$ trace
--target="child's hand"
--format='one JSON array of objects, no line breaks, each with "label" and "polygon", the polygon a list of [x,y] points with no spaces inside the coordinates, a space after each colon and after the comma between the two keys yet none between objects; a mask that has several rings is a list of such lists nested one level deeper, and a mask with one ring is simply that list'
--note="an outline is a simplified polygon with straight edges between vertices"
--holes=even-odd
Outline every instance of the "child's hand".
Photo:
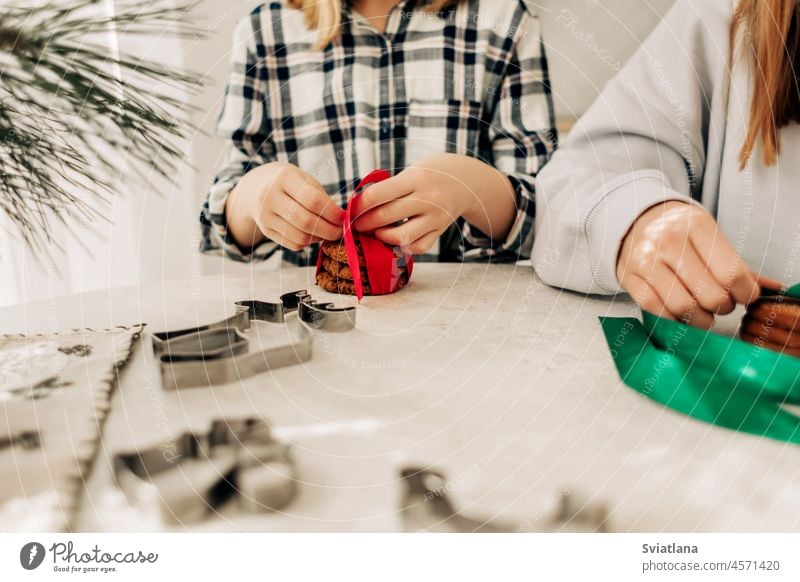
[{"label": "child's hand", "polygon": [[[510,209],[511,219],[502,218],[510,225],[514,214],[513,191],[504,199],[496,191],[507,192],[511,190],[509,181],[493,168],[477,160],[460,155],[444,154],[426,159],[404,170],[394,177],[369,187],[366,191],[355,199],[353,213],[356,218],[353,226],[360,231],[374,231],[377,238],[390,245],[399,246],[408,253],[419,254],[427,252],[446,229],[462,215],[469,220],[474,216],[478,225],[490,232],[491,226],[482,226],[499,207],[502,213],[507,205]],[[484,208],[488,203],[477,192],[487,197],[495,196],[493,209]]]},{"label": "child's hand", "polygon": [[729,314],[737,303],[748,304],[758,298],[760,290],[755,277],[727,239],[719,230],[713,217],[705,210],[683,202],[671,201],[653,207],[640,216],[624,239],[617,265],[617,274],[621,284],[642,308],[659,316],[679,320],[708,330],[713,323],[715,314]]},{"label": "child's hand", "polygon": [[245,175],[229,196],[226,209],[229,230],[240,243],[247,241],[243,246],[254,246],[265,237],[293,251],[301,250],[316,242],[341,239],[343,232],[344,211],[333,202],[316,179],[291,164],[271,163],[255,169]]}]

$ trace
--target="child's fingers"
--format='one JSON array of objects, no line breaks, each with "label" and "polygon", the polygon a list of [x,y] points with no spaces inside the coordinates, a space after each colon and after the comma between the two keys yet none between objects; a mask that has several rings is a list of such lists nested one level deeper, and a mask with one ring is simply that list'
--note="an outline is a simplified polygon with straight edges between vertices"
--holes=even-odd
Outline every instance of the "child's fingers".
[{"label": "child's fingers", "polygon": [[324,190],[320,191],[312,189],[306,189],[299,191],[287,191],[287,194],[290,196],[311,213],[322,218],[328,222],[337,226],[343,224],[345,213],[340,207],[333,202]]},{"label": "child's fingers", "polygon": [[361,194],[353,199],[353,203],[352,216],[358,217],[363,215],[370,210],[393,201],[404,197],[413,192],[413,184],[400,173],[396,176],[370,186]]},{"label": "child's fingers", "polygon": [[380,240],[390,245],[403,247],[407,247],[413,243],[431,232],[435,227],[426,217],[420,216],[409,220],[401,226],[380,228],[375,231],[375,236]]},{"label": "child's fingers", "polygon": [[263,231],[264,235],[270,240],[284,248],[294,251],[298,251],[302,249],[300,245],[286,238],[279,232],[270,228],[265,228]]},{"label": "child's fingers", "polygon": [[345,213],[338,205],[333,202],[319,182],[309,175],[295,167],[294,171],[287,172],[283,186],[286,194],[314,215],[320,216],[332,224],[340,226],[343,222]]},{"label": "child's fingers", "polygon": [[420,214],[420,202],[406,197],[373,208],[366,212],[357,219],[354,224],[355,228],[360,231],[371,231],[383,227],[389,226],[403,220]]},{"label": "child's fingers", "polygon": [[430,250],[438,239],[440,235],[440,231],[432,231],[406,247],[402,248],[405,252],[416,255],[423,254]]},{"label": "child's fingers", "polygon": [[319,237],[325,240],[337,240],[343,237],[343,227],[332,224],[323,218],[310,212],[307,211],[299,213],[295,220],[289,222],[303,232],[315,237]]},{"label": "child's fingers", "polygon": [[336,240],[342,237],[343,231],[342,226],[328,222],[325,218],[310,211],[290,196],[286,195],[275,201],[274,213],[281,218],[301,231],[307,234],[319,237],[325,240]]},{"label": "child's fingers", "polygon": [[271,234],[265,231],[265,235],[291,250],[300,250],[305,248],[314,242],[319,242],[319,238],[304,232],[303,232],[288,222],[278,215],[274,215],[267,229]]}]

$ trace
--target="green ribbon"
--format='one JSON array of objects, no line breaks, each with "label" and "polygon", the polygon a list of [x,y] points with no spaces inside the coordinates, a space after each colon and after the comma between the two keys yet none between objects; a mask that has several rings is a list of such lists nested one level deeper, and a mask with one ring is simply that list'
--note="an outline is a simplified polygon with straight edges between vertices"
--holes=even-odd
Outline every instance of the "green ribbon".
[{"label": "green ribbon", "polygon": [[[782,441],[800,444],[800,418],[783,407],[784,404],[800,404],[800,359],[676,322],[643,311],[643,319],[601,317],[600,321],[615,364],[623,382],[643,395],[678,412],[714,425]],[[800,284],[784,292],[786,296],[800,298]]]}]

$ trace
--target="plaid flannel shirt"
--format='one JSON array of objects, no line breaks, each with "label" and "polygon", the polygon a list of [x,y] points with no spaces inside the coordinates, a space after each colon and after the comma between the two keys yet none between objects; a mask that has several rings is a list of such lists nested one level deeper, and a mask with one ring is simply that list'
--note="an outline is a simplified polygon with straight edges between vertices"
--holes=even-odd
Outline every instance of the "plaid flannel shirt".
[{"label": "plaid flannel shirt", "polygon": [[[319,33],[307,27],[302,13],[279,1],[261,5],[239,24],[235,36],[230,76],[218,125],[219,134],[229,141],[227,158],[207,196],[200,214],[203,252],[221,251],[236,261],[265,260],[281,248],[268,239],[251,249],[240,249],[226,229],[225,204],[230,191],[247,171],[271,161],[290,162],[314,176],[342,208],[361,177],[373,169],[384,168],[397,172],[425,157],[446,152],[479,158],[508,176],[516,192],[517,217],[505,240],[493,240],[461,218],[440,237],[438,245],[419,260],[517,259],[530,257],[535,207],[533,178],[555,149],[556,134],[550,86],[539,21],[524,0],[468,0],[436,15],[424,11],[420,0],[402,0],[390,14],[384,33],[378,32],[344,0],[342,36],[323,50],[313,48]],[[297,265],[314,264],[319,245],[297,253],[283,248],[283,259]]]}]

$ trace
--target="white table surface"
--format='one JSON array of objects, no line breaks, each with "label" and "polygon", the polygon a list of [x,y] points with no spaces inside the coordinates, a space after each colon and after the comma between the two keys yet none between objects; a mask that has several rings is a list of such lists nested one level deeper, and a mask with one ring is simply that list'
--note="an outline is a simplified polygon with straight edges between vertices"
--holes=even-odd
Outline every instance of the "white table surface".
[{"label": "white table surface", "polygon": [[[110,460],[114,452],[159,443],[189,428],[200,429],[219,416],[262,415],[294,445],[300,480],[299,498],[279,514],[244,515],[231,506],[203,523],[170,528],[206,531],[399,531],[400,468],[412,464],[446,471],[452,495],[472,516],[533,524],[552,507],[560,489],[566,488],[581,500],[608,504],[612,531],[794,531],[800,529],[800,447],[720,429],[677,414],[642,398],[619,381],[597,318],[601,315],[639,315],[629,300],[582,296],[549,288],[537,281],[529,267],[419,264],[410,287],[393,296],[368,298],[358,307],[358,330],[317,338],[313,361],[222,387],[163,392],[148,341],[141,342],[121,377],[93,472],[87,483],[77,527],[87,531],[153,531],[167,529],[152,511],[128,507],[113,483]],[[59,298],[0,310],[0,333],[37,333],[81,327],[95,328],[146,322],[149,332],[213,322],[233,313],[233,302],[242,299],[276,300],[280,293],[306,288],[317,298],[332,298],[314,286],[310,268],[275,271],[253,270],[250,278],[205,277]],[[730,316],[720,327],[729,334],[736,328],[736,316]],[[352,298],[332,297],[339,303],[355,303]]]}]

